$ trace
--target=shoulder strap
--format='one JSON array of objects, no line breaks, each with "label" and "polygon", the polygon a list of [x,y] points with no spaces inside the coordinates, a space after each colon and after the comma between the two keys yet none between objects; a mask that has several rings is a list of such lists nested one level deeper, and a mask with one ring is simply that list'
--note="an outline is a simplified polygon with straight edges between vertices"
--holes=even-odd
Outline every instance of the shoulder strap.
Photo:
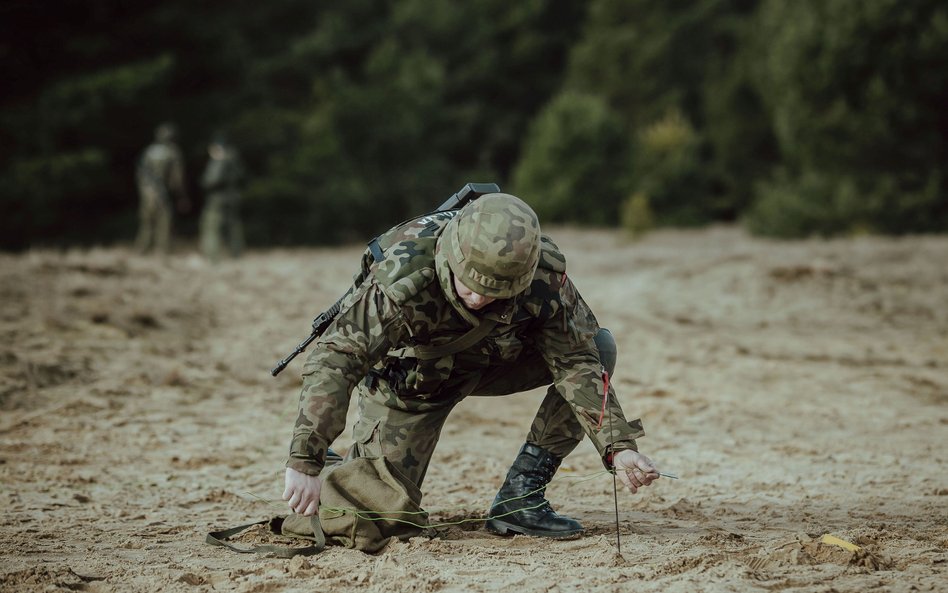
[{"label": "shoulder strap", "polygon": [[390,351],[387,355],[395,357],[412,357],[422,360],[431,360],[458,353],[474,345],[487,336],[498,323],[496,319],[482,319],[479,324],[455,340],[443,344],[433,345],[423,345],[408,347]]},{"label": "shoulder strap", "polygon": [[566,271],[566,260],[565,256],[555,243],[547,236],[541,234],[540,243],[540,258],[538,267],[553,271],[562,273]]},{"label": "shoulder strap", "polygon": [[326,545],[325,536],[321,528],[318,517],[314,514],[311,518],[314,535],[312,539],[313,544],[302,548],[297,548],[268,544],[250,547],[241,547],[226,541],[230,538],[254,526],[268,524],[272,532],[280,534],[283,517],[275,517],[275,518],[208,533],[205,540],[208,544],[227,548],[239,553],[271,553],[280,558],[291,558],[298,555],[303,555],[307,556],[319,553]]}]

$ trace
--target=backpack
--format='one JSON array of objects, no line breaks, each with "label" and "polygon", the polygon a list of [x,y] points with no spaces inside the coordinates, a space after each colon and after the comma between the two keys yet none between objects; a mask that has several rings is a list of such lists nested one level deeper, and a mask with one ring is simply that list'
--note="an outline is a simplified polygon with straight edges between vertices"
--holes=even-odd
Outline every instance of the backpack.
[{"label": "backpack", "polygon": [[[337,545],[372,553],[378,552],[394,539],[404,540],[423,534],[429,515],[420,507],[421,491],[383,457],[359,457],[329,467],[321,474],[322,484],[318,514],[311,517],[293,514],[209,533],[205,539],[208,544],[225,547],[239,553],[271,553],[279,557],[288,558],[298,555],[312,555],[318,553],[328,545]],[[250,547],[240,547],[226,540],[253,527],[265,524],[274,534],[311,541],[309,546],[297,548],[267,544]]]}]

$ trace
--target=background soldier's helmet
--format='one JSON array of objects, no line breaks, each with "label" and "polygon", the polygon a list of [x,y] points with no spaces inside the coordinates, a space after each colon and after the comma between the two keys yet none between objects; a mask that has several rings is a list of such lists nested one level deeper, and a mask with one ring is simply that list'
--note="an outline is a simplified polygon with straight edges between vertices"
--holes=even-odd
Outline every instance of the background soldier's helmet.
[{"label": "background soldier's helmet", "polygon": [[483,196],[467,206],[447,225],[440,239],[440,247],[453,273],[467,288],[481,295],[503,299],[512,297],[524,291],[531,282],[539,260],[540,250],[540,229],[537,215],[525,202],[509,194],[496,193]]},{"label": "background soldier's helmet", "polygon": [[225,148],[229,146],[229,136],[227,132],[223,130],[216,130],[212,136],[209,145],[216,145]]},{"label": "background soldier's helmet", "polygon": [[155,131],[155,139],[159,142],[171,142],[175,141],[177,134],[177,127],[172,123],[165,122],[158,126]]}]

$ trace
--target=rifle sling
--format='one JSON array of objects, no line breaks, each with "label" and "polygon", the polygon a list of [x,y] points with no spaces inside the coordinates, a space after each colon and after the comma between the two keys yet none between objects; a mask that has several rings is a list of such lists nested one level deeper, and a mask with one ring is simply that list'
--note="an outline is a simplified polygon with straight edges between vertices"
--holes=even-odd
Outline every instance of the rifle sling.
[{"label": "rifle sling", "polygon": [[257,553],[262,554],[269,553],[281,558],[291,558],[298,555],[310,556],[320,552],[326,545],[325,536],[320,526],[318,516],[314,515],[311,519],[314,536],[312,540],[314,544],[299,548],[267,544],[249,547],[241,547],[226,541],[230,538],[258,525],[268,524],[273,533],[281,534],[282,517],[257,522],[208,533],[205,540],[209,544],[224,547],[240,553]]},{"label": "rifle sling", "polygon": [[420,360],[432,360],[455,354],[471,347],[487,336],[499,322],[494,319],[482,319],[479,324],[455,340],[443,344],[433,345],[420,345],[412,347],[408,347],[390,351],[387,355],[398,358],[416,358]]}]

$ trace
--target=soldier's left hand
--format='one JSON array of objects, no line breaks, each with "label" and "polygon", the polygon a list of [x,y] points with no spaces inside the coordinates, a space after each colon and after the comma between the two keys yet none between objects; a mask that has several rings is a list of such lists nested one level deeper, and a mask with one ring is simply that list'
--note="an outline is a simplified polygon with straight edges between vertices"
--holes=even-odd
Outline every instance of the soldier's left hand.
[{"label": "soldier's left hand", "polygon": [[616,471],[616,475],[620,482],[633,494],[637,492],[638,488],[647,486],[660,477],[659,472],[652,461],[647,456],[630,449],[617,452],[612,460]]},{"label": "soldier's left hand", "polygon": [[283,494],[283,500],[287,501],[291,511],[306,516],[311,516],[317,514],[322,482],[319,477],[302,473],[290,468],[286,468],[285,475],[285,490]]}]

